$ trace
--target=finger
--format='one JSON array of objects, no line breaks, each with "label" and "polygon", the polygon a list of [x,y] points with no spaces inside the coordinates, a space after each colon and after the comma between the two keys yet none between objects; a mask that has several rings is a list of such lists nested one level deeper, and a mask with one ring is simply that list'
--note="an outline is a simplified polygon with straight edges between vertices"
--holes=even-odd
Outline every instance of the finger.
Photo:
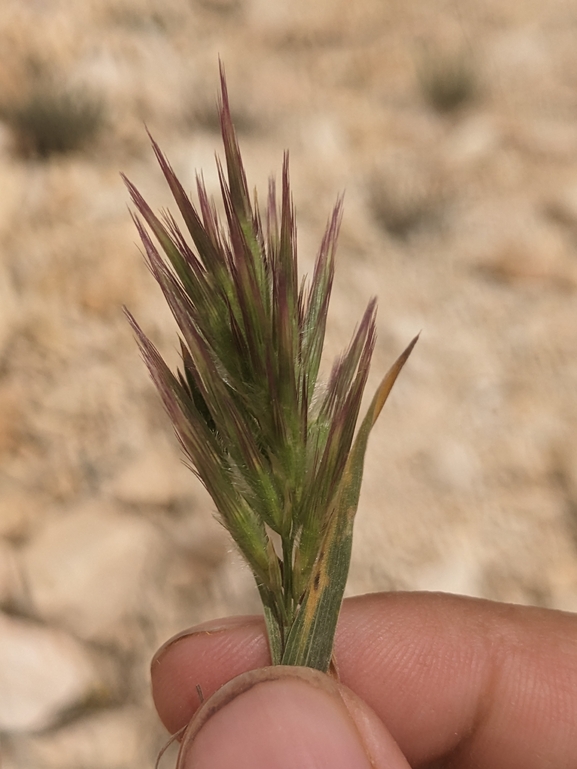
[{"label": "finger", "polygon": [[355,695],[326,675],[312,669],[277,666],[250,671],[234,679],[224,686],[202,707],[184,735],[177,769],[272,769],[292,769],[295,765],[331,769],[409,769],[409,765],[377,716]]},{"label": "finger", "polygon": [[152,692],[156,707],[162,721],[170,733],[174,734],[185,726],[205,699],[230,680],[242,673],[271,664],[265,632],[264,620],[259,616],[241,616],[207,622],[185,631],[170,639],[156,654],[151,665]]},{"label": "finger", "polygon": [[[420,765],[452,755],[451,766],[514,767],[572,766],[577,745],[577,617],[564,613],[439,594],[396,593],[371,595],[344,601],[336,642],[336,657],[341,681],[368,703],[382,720],[412,765]],[[172,732],[188,721],[197,706],[194,684],[199,683],[207,696],[232,677],[244,671],[269,664],[263,625],[258,618],[235,618],[233,626],[201,630],[167,646],[153,664],[153,692],[161,718]]]}]

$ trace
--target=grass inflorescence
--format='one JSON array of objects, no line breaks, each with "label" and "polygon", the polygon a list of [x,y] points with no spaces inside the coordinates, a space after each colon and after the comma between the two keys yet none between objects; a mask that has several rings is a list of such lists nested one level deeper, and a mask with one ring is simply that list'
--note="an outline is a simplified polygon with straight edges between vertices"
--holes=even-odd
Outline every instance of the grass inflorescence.
[{"label": "grass inflorescence", "polygon": [[348,570],[353,518],[357,505],[367,435],[410,350],[406,351],[384,380],[355,439],[355,429],[375,340],[375,299],[370,302],[347,349],[334,364],[326,387],[319,387],[319,371],[334,273],[334,257],[341,216],[341,201],[336,204],[323,237],[310,281],[298,278],[295,217],[290,190],[288,156],[284,157],[280,190],[271,179],[265,212],[251,199],[231,115],[224,76],[221,71],[220,117],[226,164],[217,163],[225,218],[222,222],[200,176],[197,180],[198,206],[194,205],[154,140],[153,149],[185,225],[186,235],[169,212],[157,217],[130,181],[126,181],[137,212],[135,219],[150,270],[162,290],[180,331],[181,366],[173,373],[132,316],[128,314],[143,355],[189,463],[211,495],[219,515],[254,574],[264,608],[273,663],[307,665],[325,670],[329,667],[334,631]]}]

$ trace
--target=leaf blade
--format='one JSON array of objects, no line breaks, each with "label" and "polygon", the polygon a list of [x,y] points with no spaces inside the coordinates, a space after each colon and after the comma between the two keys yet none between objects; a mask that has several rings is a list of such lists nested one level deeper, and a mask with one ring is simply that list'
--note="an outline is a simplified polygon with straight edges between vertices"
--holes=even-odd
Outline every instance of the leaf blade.
[{"label": "leaf blade", "polygon": [[349,569],[352,544],[353,525],[359,498],[364,459],[370,431],[379,415],[398,376],[417,341],[415,337],[389,370],[377,389],[349,454],[332,517],[324,537],[323,545],[313,569],[309,588],[287,640],[281,664],[309,666],[327,672],[330,665],[335,632]]}]

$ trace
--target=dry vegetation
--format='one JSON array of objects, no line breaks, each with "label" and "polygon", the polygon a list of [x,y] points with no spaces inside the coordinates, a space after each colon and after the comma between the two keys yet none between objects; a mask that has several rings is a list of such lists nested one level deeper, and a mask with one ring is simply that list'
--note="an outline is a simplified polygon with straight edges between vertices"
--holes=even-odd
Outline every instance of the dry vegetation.
[{"label": "dry vegetation", "polygon": [[[349,590],[438,589],[577,611],[577,52],[577,9],[559,0],[537,4],[524,0],[451,3],[326,0],[86,0],[82,3],[3,1],[0,16],[0,459],[0,618],[63,635],[91,660],[97,681],[39,721],[13,718],[6,681],[0,668],[0,722],[4,769],[127,769],[147,764],[163,739],[147,696],[147,663],[157,645],[182,627],[224,613],[257,610],[251,581],[211,517],[211,505],[185,469],[121,311],[128,304],[166,356],[175,356],[173,326],[138,253],[119,171],[127,173],[154,207],[169,201],[147,141],[144,123],[167,154],[186,187],[193,189],[195,169],[203,169],[208,190],[215,188],[214,150],[220,150],[213,113],[218,54],[224,61],[250,179],[264,192],[268,171],[279,169],[283,149],[289,146],[303,266],[310,263],[333,200],[347,189],[327,358],[341,348],[371,294],[379,295],[379,338],[373,366],[374,381],[419,329],[422,338],[371,441]],[[58,151],[38,149],[14,118],[42,78],[96,106],[94,129]]]}]

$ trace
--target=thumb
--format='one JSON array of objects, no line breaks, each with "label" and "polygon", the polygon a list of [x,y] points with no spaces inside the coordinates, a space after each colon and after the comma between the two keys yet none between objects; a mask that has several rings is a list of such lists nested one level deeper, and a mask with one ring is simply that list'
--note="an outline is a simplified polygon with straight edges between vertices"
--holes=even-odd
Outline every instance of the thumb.
[{"label": "thumb", "polygon": [[409,769],[409,765],[392,737],[372,710],[349,690],[326,675],[310,668],[278,666],[250,671],[232,680],[205,702],[187,728],[183,738],[177,769],[294,769],[307,766],[316,769]]}]

